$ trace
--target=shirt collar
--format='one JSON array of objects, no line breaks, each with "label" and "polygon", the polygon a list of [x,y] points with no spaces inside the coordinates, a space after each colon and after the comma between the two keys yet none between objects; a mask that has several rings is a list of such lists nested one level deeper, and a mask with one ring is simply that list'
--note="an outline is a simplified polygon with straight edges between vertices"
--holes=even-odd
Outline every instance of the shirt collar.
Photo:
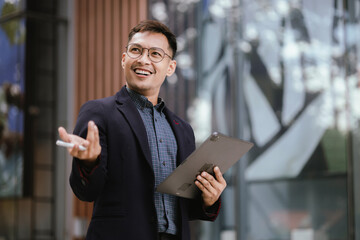
[{"label": "shirt collar", "polygon": [[153,106],[153,104],[144,96],[131,89],[126,86],[126,90],[127,90],[132,100],[135,104],[138,109],[142,110],[145,108],[151,108],[155,107],[159,112],[162,112],[165,107],[165,103],[162,98],[160,98],[159,96],[157,105]]}]

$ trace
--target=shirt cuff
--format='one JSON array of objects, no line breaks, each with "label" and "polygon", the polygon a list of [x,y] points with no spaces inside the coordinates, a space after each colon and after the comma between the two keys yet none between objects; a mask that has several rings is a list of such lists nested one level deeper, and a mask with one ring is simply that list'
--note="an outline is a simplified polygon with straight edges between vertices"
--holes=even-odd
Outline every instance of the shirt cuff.
[{"label": "shirt cuff", "polygon": [[91,167],[89,167],[84,164],[83,164],[82,160],[77,159],[77,163],[78,169],[80,173],[80,176],[88,182],[88,178],[92,175],[96,168],[98,168],[100,164],[100,156],[96,159],[95,164],[95,165]]},{"label": "shirt cuff", "polygon": [[219,200],[212,205],[213,206],[207,207],[203,206],[203,209],[206,215],[212,219],[214,219],[218,216],[221,206],[221,200],[219,197]]}]

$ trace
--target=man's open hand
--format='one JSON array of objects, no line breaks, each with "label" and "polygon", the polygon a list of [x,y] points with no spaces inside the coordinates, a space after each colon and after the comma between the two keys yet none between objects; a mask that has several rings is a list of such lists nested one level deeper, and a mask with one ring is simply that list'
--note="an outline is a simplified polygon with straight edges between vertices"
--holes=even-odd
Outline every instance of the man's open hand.
[{"label": "man's open hand", "polygon": [[[84,139],[76,135],[70,134],[62,127],[59,127],[58,131],[61,139],[66,142],[73,143],[75,147],[69,148],[68,147],[68,151],[72,156],[85,161],[91,162],[95,162],[95,161],[98,157],[99,156],[101,151],[101,147],[99,141],[99,132],[97,127],[93,121],[89,121],[88,126],[87,136],[86,139]],[[79,145],[83,145],[86,149],[87,150],[83,151],[79,149]]]}]

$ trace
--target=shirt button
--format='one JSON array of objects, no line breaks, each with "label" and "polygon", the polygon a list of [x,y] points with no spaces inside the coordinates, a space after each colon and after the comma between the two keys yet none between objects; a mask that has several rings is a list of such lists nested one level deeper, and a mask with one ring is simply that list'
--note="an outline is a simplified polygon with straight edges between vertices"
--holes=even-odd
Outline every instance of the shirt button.
[{"label": "shirt button", "polygon": [[163,141],[163,139],[162,139],[159,140],[161,144]]},{"label": "shirt button", "polygon": [[83,179],[81,179],[81,182],[84,187],[86,185],[86,181]]},{"label": "shirt button", "polygon": [[166,162],[164,160],[162,164],[163,164],[164,167],[166,164]]}]

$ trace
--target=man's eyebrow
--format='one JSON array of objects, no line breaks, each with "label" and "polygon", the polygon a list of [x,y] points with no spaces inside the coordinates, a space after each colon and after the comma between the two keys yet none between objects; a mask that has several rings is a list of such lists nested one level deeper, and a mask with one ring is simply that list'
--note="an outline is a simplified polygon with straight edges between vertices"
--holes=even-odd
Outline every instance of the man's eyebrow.
[{"label": "man's eyebrow", "polygon": [[[150,46],[149,48],[163,49],[164,49],[164,48],[157,46]],[[138,43],[130,43],[127,45],[131,45],[129,44],[133,45],[137,45],[142,47],[144,46]],[[171,48],[166,48],[169,49]]]}]

